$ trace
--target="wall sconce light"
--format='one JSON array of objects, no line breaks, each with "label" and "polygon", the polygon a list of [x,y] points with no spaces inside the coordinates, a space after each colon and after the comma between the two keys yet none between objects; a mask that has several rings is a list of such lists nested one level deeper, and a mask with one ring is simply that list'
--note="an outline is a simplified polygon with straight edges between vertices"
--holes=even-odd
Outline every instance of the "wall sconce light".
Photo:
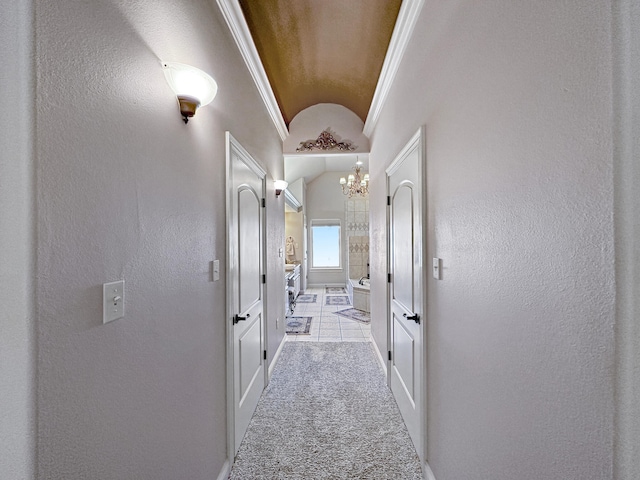
[{"label": "wall sconce light", "polygon": [[283,180],[277,180],[274,182],[275,192],[276,196],[278,197],[282,192],[282,191],[286,189],[289,183]]},{"label": "wall sconce light", "polygon": [[163,66],[166,79],[174,92],[178,100],[180,108],[180,112],[186,125],[189,119],[194,116],[198,108],[207,105],[215,98],[218,88],[214,79],[206,73],[201,70],[191,66],[173,62],[165,62]]}]

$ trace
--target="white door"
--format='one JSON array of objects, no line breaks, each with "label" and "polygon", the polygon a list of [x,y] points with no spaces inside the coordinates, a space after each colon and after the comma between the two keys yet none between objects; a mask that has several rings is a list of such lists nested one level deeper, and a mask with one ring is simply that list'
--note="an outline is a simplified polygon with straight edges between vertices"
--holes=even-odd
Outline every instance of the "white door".
[{"label": "white door", "polygon": [[227,216],[228,260],[228,333],[230,347],[229,360],[233,367],[232,372],[233,384],[229,402],[233,405],[232,420],[234,425],[229,429],[233,436],[232,446],[234,458],[265,385],[265,370],[264,349],[265,341],[263,300],[264,296],[263,274],[264,270],[263,198],[266,173],[228,132],[227,134],[227,152],[228,172],[227,176],[228,206]]},{"label": "white door", "polygon": [[426,184],[423,180],[424,150],[422,144],[424,136],[421,129],[396,158],[387,170],[389,262],[390,281],[389,286],[389,346],[391,353],[389,373],[390,386],[421,460],[425,461],[425,398],[424,363],[426,358],[424,332],[425,296],[423,290],[423,200],[426,196],[423,189]]}]

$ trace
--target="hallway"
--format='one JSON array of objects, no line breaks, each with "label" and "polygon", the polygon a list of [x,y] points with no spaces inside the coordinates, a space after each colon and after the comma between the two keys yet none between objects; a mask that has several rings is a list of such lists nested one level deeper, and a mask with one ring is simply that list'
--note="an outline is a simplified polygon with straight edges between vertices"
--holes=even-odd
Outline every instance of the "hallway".
[{"label": "hallway", "polygon": [[233,480],[260,479],[390,479],[417,480],[422,478],[420,463],[398,409],[385,380],[370,343],[325,342],[313,343],[290,342],[286,344],[269,385],[264,391],[239,450],[229,478]]},{"label": "hallway", "polygon": [[[259,208],[264,218],[262,279],[261,343],[251,359],[266,381],[288,351],[322,345],[379,351],[386,363],[394,332],[389,326],[390,254],[388,172],[418,128],[424,131],[424,246],[413,259],[424,275],[424,344],[413,350],[425,358],[423,423],[426,448],[418,448],[423,470],[438,480],[527,480],[550,479],[623,480],[640,479],[640,304],[637,293],[640,283],[640,2],[636,0],[574,0],[544,2],[403,0],[372,99],[357,113],[347,97],[330,96],[317,87],[311,100],[284,112],[259,56],[240,4],[269,8],[263,0],[135,1],[26,0],[0,3],[0,103],[0,276],[2,312],[0,344],[0,479],[122,480],[227,479],[237,451],[233,427],[231,335],[241,312],[231,312],[234,273],[229,235],[228,135],[233,135],[266,174]],[[308,251],[309,285],[344,283],[349,242],[341,242],[342,269],[313,268],[312,226],[340,225],[343,239],[352,231],[339,178],[350,172],[332,170],[339,150],[302,151],[329,127],[339,144],[356,146],[348,154],[368,158],[369,191],[370,325],[336,317],[324,291],[295,312],[312,318],[309,335],[287,338],[284,291],[287,192],[301,197],[299,252]],[[361,86],[351,75],[370,56],[356,55],[339,64],[335,54],[371,44],[363,32],[378,32],[363,17],[380,12],[365,1],[295,0],[295,5],[320,4],[322,14],[280,24],[285,34],[304,32],[308,45],[271,38],[277,46],[291,47],[292,69],[277,69],[294,88],[316,66],[326,87],[338,87],[334,66],[348,67],[347,85]],[[166,77],[165,63],[185,63],[206,73],[217,83],[217,96],[185,124],[178,96]],[[281,402],[274,434],[302,425],[324,406],[314,396],[308,413]],[[343,410],[367,417],[369,404],[344,402],[314,427],[344,419]],[[283,191],[277,186],[301,152],[310,157],[298,161],[301,180]],[[291,445],[284,438],[276,445],[321,457],[303,438]],[[106,314],[118,296],[125,316],[109,322]],[[124,281],[123,295],[105,296],[105,285]],[[321,19],[330,21],[322,37],[315,37]],[[336,45],[333,27],[349,35]],[[302,381],[319,378],[310,365]],[[352,466],[335,454],[343,474]],[[289,462],[293,476],[300,462]]]}]

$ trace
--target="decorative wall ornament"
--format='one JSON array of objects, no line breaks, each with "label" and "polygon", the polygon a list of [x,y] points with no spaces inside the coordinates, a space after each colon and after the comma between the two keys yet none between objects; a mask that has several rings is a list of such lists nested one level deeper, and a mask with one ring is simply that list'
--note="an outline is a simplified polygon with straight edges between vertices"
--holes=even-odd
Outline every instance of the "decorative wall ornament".
[{"label": "decorative wall ornament", "polygon": [[316,140],[308,140],[300,143],[300,145],[296,150],[297,152],[310,151],[315,149],[322,150],[328,150],[337,149],[341,151],[350,151],[355,150],[358,146],[354,146],[352,142],[348,140],[342,141],[338,141],[331,132],[329,127],[320,134]]}]

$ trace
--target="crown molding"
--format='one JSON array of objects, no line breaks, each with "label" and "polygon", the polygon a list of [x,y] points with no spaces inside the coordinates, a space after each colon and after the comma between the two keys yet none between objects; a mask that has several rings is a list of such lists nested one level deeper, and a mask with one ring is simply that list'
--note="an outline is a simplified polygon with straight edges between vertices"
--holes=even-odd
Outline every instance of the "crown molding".
[{"label": "crown molding", "polygon": [[403,0],[401,6],[380,75],[366,120],[363,130],[364,135],[370,137],[374,130],[398,69],[421,10],[425,0]]},{"label": "crown molding", "polygon": [[245,62],[258,89],[262,99],[273,122],[283,142],[287,138],[289,133],[281,112],[256,48],[239,4],[238,0],[217,0],[217,3],[228,25]]},{"label": "crown molding", "polygon": [[302,212],[302,205],[292,193],[287,189],[284,190],[285,198],[285,202],[292,208],[298,212]]}]

